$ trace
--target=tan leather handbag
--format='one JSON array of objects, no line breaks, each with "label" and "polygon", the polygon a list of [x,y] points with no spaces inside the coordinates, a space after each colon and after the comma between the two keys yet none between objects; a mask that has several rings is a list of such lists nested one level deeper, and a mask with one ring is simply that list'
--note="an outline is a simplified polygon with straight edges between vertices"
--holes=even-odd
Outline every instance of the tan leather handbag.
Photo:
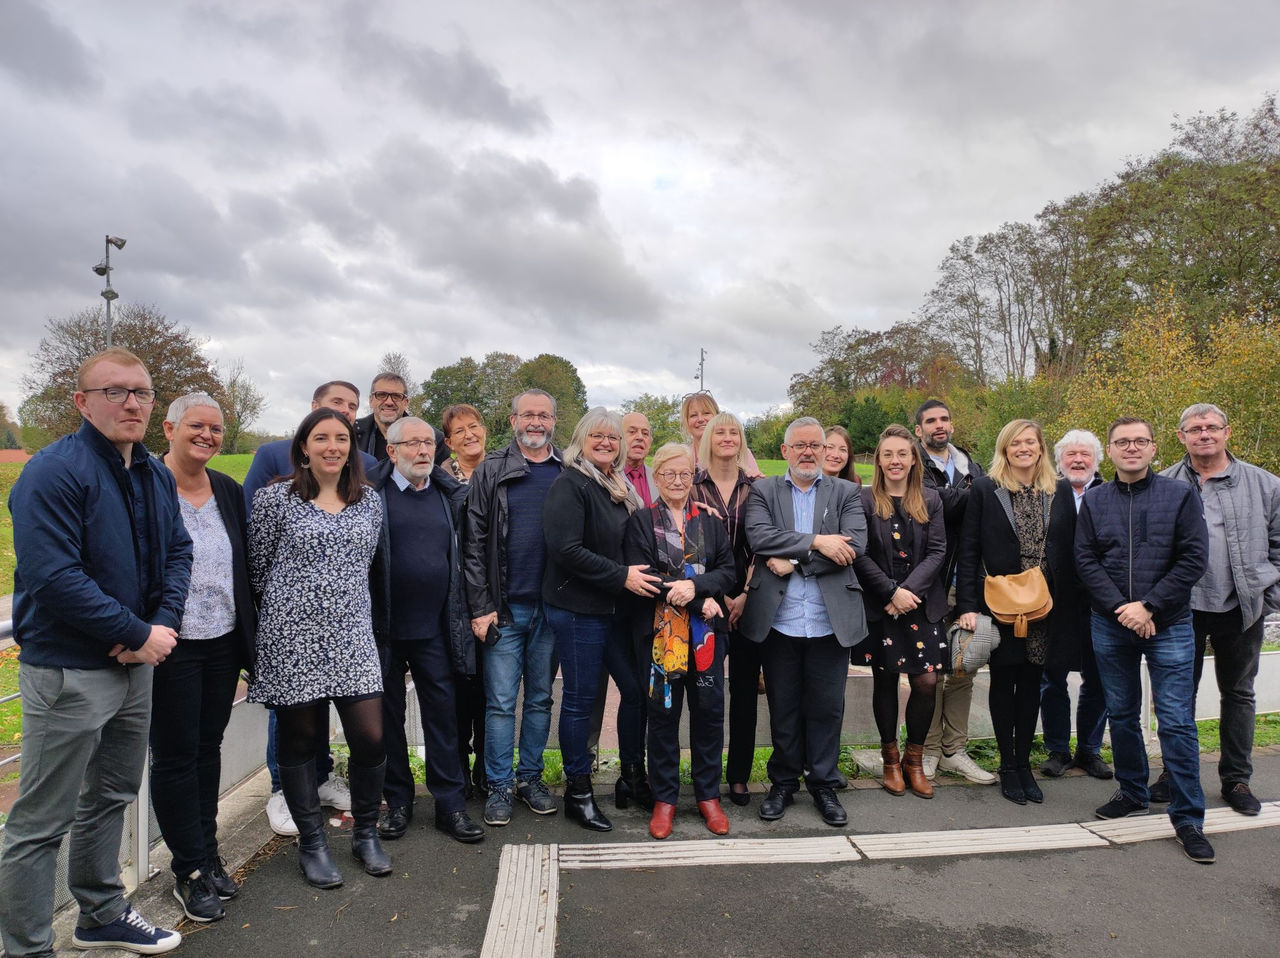
[{"label": "tan leather handbag", "polygon": [[1026,638],[1028,623],[1045,620],[1053,606],[1047,582],[1039,565],[1014,575],[988,575],[985,580],[984,597],[987,607],[996,621],[1013,625],[1015,637]]}]

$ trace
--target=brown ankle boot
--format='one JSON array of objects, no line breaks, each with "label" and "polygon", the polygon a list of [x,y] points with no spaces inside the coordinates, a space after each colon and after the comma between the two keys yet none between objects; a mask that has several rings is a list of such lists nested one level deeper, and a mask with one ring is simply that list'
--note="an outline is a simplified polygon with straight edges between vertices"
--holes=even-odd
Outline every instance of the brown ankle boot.
[{"label": "brown ankle boot", "polygon": [[928,780],[923,771],[923,746],[918,744],[907,744],[903,764],[906,780],[913,793],[922,798],[931,799],[934,793],[933,787]]},{"label": "brown ankle boot", "polygon": [[901,796],[905,794],[906,786],[904,782],[898,743],[896,740],[891,742],[882,743],[881,748],[883,763],[883,774],[882,785],[887,791],[896,796]]}]

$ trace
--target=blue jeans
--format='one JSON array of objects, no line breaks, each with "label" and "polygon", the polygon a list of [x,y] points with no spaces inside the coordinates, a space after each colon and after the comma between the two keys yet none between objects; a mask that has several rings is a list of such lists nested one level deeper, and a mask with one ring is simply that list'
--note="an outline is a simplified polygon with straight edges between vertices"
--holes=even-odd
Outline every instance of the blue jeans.
[{"label": "blue jeans", "polygon": [[1165,769],[1169,775],[1171,799],[1168,811],[1174,828],[1187,824],[1203,825],[1205,802],[1199,774],[1198,736],[1193,710],[1194,633],[1189,619],[1170,626],[1145,640],[1113,620],[1096,614],[1091,617],[1094,650],[1110,717],[1116,779],[1127,797],[1147,805],[1149,769],[1140,721],[1141,695],[1140,662],[1146,656]]},{"label": "blue jeans", "polygon": [[566,780],[591,774],[591,756],[587,746],[593,706],[604,669],[613,677],[620,694],[618,721],[619,750],[622,763],[630,765],[643,763],[642,701],[637,661],[623,620],[615,615],[578,614],[549,604],[546,608],[547,619],[553,629],[563,684],[559,736]]},{"label": "blue jeans", "polygon": [[[1077,753],[1096,755],[1100,753],[1107,717],[1106,703],[1093,654],[1087,653],[1081,672],[1082,679],[1076,711]],[[1041,684],[1041,713],[1045,747],[1049,752],[1068,753],[1071,727],[1070,698],[1068,687],[1068,669],[1046,667]]]},{"label": "blue jeans", "polygon": [[[511,788],[515,780],[525,781],[542,776],[543,756],[550,728],[555,643],[541,603],[509,602],[512,624],[501,628],[498,642],[482,646],[486,704],[484,760],[489,786]],[[519,744],[519,766],[513,778],[515,738],[515,710],[522,679],[525,686]]]}]

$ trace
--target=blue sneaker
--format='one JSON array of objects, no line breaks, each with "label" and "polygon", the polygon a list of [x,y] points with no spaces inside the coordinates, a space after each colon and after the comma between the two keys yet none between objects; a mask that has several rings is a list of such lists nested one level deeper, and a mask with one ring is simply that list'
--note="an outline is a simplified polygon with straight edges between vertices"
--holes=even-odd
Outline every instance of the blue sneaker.
[{"label": "blue sneaker", "polygon": [[113,922],[94,928],[76,928],[72,938],[73,944],[79,949],[114,948],[138,954],[161,954],[176,949],[183,939],[178,932],[155,927],[127,904],[125,912]]},{"label": "blue sneaker", "polygon": [[512,808],[512,794],[510,788],[501,786],[492,786],[484,807],[484,822],[491,826],[504,826],[510,823]]}]

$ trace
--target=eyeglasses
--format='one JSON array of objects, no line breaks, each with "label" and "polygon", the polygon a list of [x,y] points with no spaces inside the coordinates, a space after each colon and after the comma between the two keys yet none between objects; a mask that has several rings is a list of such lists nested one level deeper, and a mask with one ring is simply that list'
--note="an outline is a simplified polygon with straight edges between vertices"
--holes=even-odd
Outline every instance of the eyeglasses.
[{"label": "eyeglasses", "polygon": [[1179,430],[1185,435],[1190,436],[1198,436],[1203,434],[1212,435],[1216,435],[1222,432],[1226,427],[1219,425],[1203,425],[1205,426],[1192,427]]},{"label": "eyeglasses", "polygon": [[132,393],[140,404],[150,404],[156,402],[157,392],[154,388],[142,388],[130,389],[123,387],[114,386],[112,387],[98,387],[81,390],[86,393],[97,391],[103,392],[107,401],[117,404],[124,404]]},{"label": "eyeglasses", "polygon": [[694,473],[688,472],[676,472],[665,470],[660,472],[655,473],[655,477],[670,483],[686,483],[691,482]]},{"label": "eyeglasses", "polygon": [[547,423],[554,422],[556,418],[553,414],[524,412],[518,414],[516,418],[523,422],[540,422]]},{"label": "eyeglasses", "polygon": [[434,448],[435,444],[434,439],[412,439],[390,443],[396,446],[402,447],[411,453],[415,453],[420,449],[424,447]]},{"label": "eyeglasses", "polygon": [[607,442],[610,444],[617,444],[621,442],[621,437],[615,434],[594,433],[590,433],[587,438],[596,443]]},{"label": "eyeglasses", "polygon": [[194,423],[184,423],[186,427],[195,433],[200,433],[207,429],[212,435],[217,436],[223,435],[224,427],[218,424],[209,424],[196,422]]},{"label": "eyeglasses", "polygon": [[788,449],[801,453],[809,451],[816,452],[820,451],[826,448],[825,443],[819,442],[803,442],[799,443],[788,443]]},{"label": "eyeglasses", "polygon": [[402,392],[375,391],[371,393],[371,398],[376,401],[381,402],[385,401],[389,399],[399,402],[407,400],[407,395]]},{"label": "eyeglasses", "polygon": [[1144,437],[1140,437],[1130,439],[1126,438],[1112,439],[1110,444],[1121,450],[1126,450],[1132,448],[1139,450],[1144,450],[1155,443],[1152,439]]}]

